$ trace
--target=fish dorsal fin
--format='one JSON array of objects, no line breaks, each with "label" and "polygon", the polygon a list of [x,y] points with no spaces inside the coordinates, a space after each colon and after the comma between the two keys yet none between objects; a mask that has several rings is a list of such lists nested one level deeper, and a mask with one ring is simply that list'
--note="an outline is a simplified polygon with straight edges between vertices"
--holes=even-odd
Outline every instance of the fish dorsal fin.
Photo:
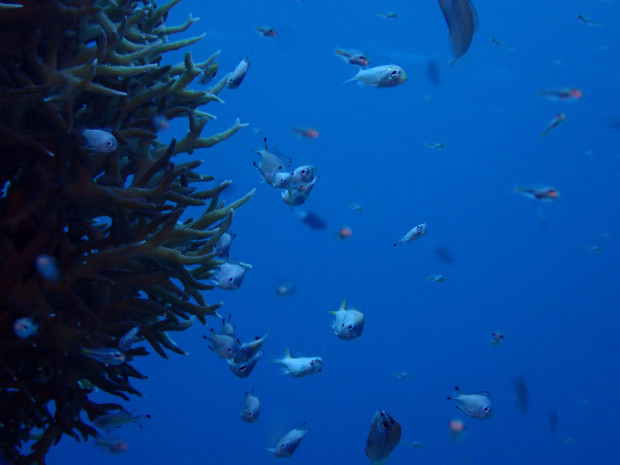
[{"label": "fish dorsal fin", "polygon": [[289,348],[287,347],[285,350],[285,358],[291,358],[291,356]]},{"label": "fish dorsal fin", "polygon": [[346,307],[346,297],[345,297],[340,308],[340,310],[344,310]]}]

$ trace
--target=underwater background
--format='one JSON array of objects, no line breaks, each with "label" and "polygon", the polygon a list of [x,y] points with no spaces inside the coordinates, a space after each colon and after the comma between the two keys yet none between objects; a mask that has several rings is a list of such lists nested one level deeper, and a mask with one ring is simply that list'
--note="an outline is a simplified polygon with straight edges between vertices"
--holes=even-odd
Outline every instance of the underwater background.
[{"label": "underwater background", "polygon": [[[479,27],[468,52],[451,66],[447,27],[437,2],[292,0],[183,1],[169,15],[168,24],[183,23],[190,12],[202,19],[185,35],[208,34],[189,50],[203,58],[220,48],[219,74],[233,69],[242,57],[250,56],[250,69],[240,88],[219,94],[226,104],[215,107],[218,119],[208,123],[212,132],[226,129],[238,117],[251,125],[224,143],[191,155],[206,160],[200,170],[234,182],[224,193],[230,201],[257,187],[254,197],[235,213],[231,256],[253,265],[238,291],[209,290],[208,300],[226,302],[218,313],[231,318],[242,341],[272,331],[263,348],[266,354],[248,379],[237,379],[202,337],[221,322],[209,317],[207,330],[200,324],[174,337],[189,356],[139,357],[132,363],[149,378],[134,384],[143,394],[125,406],[153,417],[113,431],[131,446],[125,454],[111,454],[102,448],[65,437],[48,455],[47,464],[86,463],[275,463],[268,451],[284,433],[306,422],[311,431],[289,461],[297,463],[369,463],[363,448],[374,411],[385,408],[402,426],[402,440],[390,456],[390,464],[619,463],[617,386],[620,378],[618,263],[620,228],[620,153],[618,149],[620,87],[618,2],[574,0],[527,2],[476,0]],[[303,210],[310,210],[328,221],[326,230],[310,229],[257,174],[253,150],[263,148],[263,137],[298,164],[316,165],[320,178]],[[397,88],[375,89],[344,82],[358,71],[334,54],[337,47],[362,49],[374,65],[396,63],[408,73],[408,80]],[[490,391],[496,410],[494,418],[479,420],[464,416],[447,397],[458,384],[465,392]],[[346,342],[335,336],[329,324],[344,298],[367,316],[363,336]],[[293,354],[324,357],[324,371],[300,380],[281,375],[279,366],[268,361],[282,356],[287,346]],[[258,422],[246,425],[238,413],[245,393],[254,388],[262,403]],[[516,186],[554,186],[562,195],[552,203],[529,199],[515,192]],[[576,102],[551,102],[536,95],[540,90],[579,87],[584,96]],[[524,414],[518,410],[512,381],[523,373],[530,401]],[[426,221],[429,234],[410,244],[392,247],[411,227]],[[276,296],[276,279],[295,281],[296,293],[282,298]],[[294,126],[312,126],[320,132],[318,139],[300,139],[290,131]],[[447,425],[454,418],[462,419],[467,430],[460,440],[455,442]],[[566,113],[566,121],[543,138],[539,136],[558,112]],[[175,121],[161,139],[183,136],[187,122]],[[438,63],[440,83],[433,83],[426,74],[430,59]],[[254,28],[267,24],[277,29],[277,37],[261,37]],[[347,224],[354,236],[340,241],[334,233]],[[578,13],[601,22],[598,28],[576,20]],[[506,337],[497,347],[489,344],[495,330]],[[398,13],[393,20],[377,15],[378,10]],[[557,413],[557,430],[550,429],[551,412]],[[446,282],[430,282],[428,276],[442,274]],[[515,49],[509,50],[490,41],[495,37]],[[403,370],[412,375],[408,380],[392,375]],[[407,447],[405,441],[420,441],[423,448]],[[444,149],[431,149],[426,142],[446,144]],[[363,211],[351,210],[349,203],[361,204]],[[101,392],[100,401],[118,401]],[[183,51],[166,59],[180,61]]]}]

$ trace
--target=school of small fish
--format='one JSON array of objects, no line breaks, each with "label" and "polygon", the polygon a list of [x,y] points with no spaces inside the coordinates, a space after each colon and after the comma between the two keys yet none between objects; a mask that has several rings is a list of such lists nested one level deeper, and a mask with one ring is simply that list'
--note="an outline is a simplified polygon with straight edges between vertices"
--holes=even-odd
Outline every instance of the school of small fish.
[{"label": "school of small fish", "polygon": [[[252,163],[263,182],[279,191],[282,202],[290,207],[301,222],[314,230],[327,229],[327,221],[315,212],[298,207],[306,202],[320,178],[317,166],[306,164],[294,167],[292,158],[282,153],[274,146],[269,148],[264,137],[264,148],[253,151],[260,157]],[[212,327],[204,338],[209,342],[208,348],[218,357],[225,360],[233,374],[239,378],[248,378],[264,354],[263,347],[271,332],[242,343],[229,317],[221,319],[223,325],[218,332]],[[437,0],[447,26],[452,56],[450,67],[469,51],[478,28],[478,15],[471,0]],[[344,82],[377,88],[391,88],[407,83],[408,75],[401,66],[391,63],[370,67],[370,57],[357,48],[337,48],[335,53],[343,62],[355,66],[356,74]],[[384,464],[398,443],[417,449],[423,447],[420,441],[401,441],[401,426],[386,410],[377,410],[372,417],[364,451],[372,465]],[[212,286],[227,291],[239,290],[251,265],[229,257],[236,234],[227,232],[213,238],[214,256],[219,263],[210,280]],[[123,329],[124,333],[116,345],[102,348],[81,347],[78,352],[93,363],[115,366],[125,363],[127,354],[134,344],[142,341],[140,325]],[[97,438],[97,444],[113,453],[123,453],[130,448],[125,441],[110,437],[111,431],[131,423],[142,427],[138,420],[151,417],[120,410],[115,414],[100,415],[92,420],[92,425],[104,433]],[[447,397],[463,415],[475,419],[489,419],[494,416],[495,408],[488,391],[466,393],[456,386],[455,393]],[[356,308],[347,308],[345,298],[337,310],[328,312],[334,317],[330,324],[335,337],[348,341],[361,338],[364,328],[366,315]],[[304,378],[320,374],[324,368],[323,357],[294,355],[285,347],[283,357],[270,360],[274,364],[280,366],[282,374],[297,378]],[[112,153],[119,147],[115,136],[107,129],[85,128],[81,130],[85,151],[96,154]],[[273,447],[266,448],[277,458],[290,458],[311,430],[304,423],[282,435]],[[517,186],[513,191],[535,201],[552,202],[561,197],[556,187],[544,186]],[[248,424],[258,422],[262,402],[252,389],[245,393],[240,411],[241,419]],[[574,102],[582,98],[583,92],[577,87],[538,90],[538,97],[553,102]],[[54,256],[42,254],[37,256],[34,265],[41,278],[53,282],[59,281],[60,273]],[[229,90],[239,89],[250,70],[250,56],[242,59],[225,77],[225,85]],[[20,339],[27,340],[36,336],[39,329],[34,316],[13,321],[13,330]],[[528,407],[529,395],[524,375],[520,374],[513,383],[518,411],[525,413]],[[427,222],[422,222],[414,226],[392,245],[398,246],[422,239],[428,233]],[[278,297],[288,297],[297,290],[294,281],[275,277],[275,288]],[[447,425],[453,440],[461,440],[467,430],[463,419],[454,418]],[[311,126],[296,126],[291,129],[295,136],[309,140],[318,139],[319,131]],[[218,63],[212,63],[202,69],[198,82],[203,85],[209,84],[218,73]],[[567,120],[566,113],[558,112],[540,133],[544,138]],[[263,25],[254,27],[260,36],[277,41],[278,33],[275,27]],[[428,78],[437,86],[440,82],[437,62],[430,60],[427,69]],[[339,240],[350,239],[354,233],[350,226],[341,226],[334,234]],[[154,130],[166,130],[171,126],[164,116],[158,115],[153,120]],[[449,250],[441,246],[435,250],[438,259],[450,264],[453,259]],[[504,335],[496,330],[491,335],[490,345],[498,346],[504,342]],[[508,53],[516,49],[494,36],[491,42]],[[601,23],[580,14],[575,18],[585,25],[599,27]],[[442,142],[424,142],[425,147],[442,151],[447,145]],[[412,374],[406,371],[396,371],[391,374],[401,380],[412,379]],[[378,11],[376,15],[393,21],[400,17],[395,13]],[[428,281],[441,284],[446,280],[442,274],[428,276]],[[557,412],[551,411],[550,426],[553,434],[557,424]],[[349,208],[356,212],[363,212],[361,204],[349,203]],[[586,250],[601,252],[599,246],[583,246]]]}]

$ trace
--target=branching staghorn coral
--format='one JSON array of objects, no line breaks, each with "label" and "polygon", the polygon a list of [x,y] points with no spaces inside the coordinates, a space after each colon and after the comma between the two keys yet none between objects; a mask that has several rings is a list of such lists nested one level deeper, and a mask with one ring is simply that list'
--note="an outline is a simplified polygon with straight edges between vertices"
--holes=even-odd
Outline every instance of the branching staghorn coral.
[{"label": "branching staghorn coral", "polygon": [[[230,181],[204,188],[214,178],[197,172],[201,160],[175,164],[172,157],[218,144],[245,126],[237,120],[228,130],[207,137],[201,134],[212,116],[198,108],[212,101],[223,103],[218,94],[225,84],[224,78],[207,90],[189,89],[198,75],[217,58],[219,51],[203,62],[195,64],[189,51],[180,65],[161,65],[162,54],[196,43],[202,36],[170,42],[168,35],[187,30],[197,19],[190,16],[182,26],[165,26],[167,13],[179,0],[157,6],[153,0],[22,0],[18,3],[0,3],[0,188],[0,448],[12,463],[44,464],[47,451],[65,435],[84,440],[99,433],[86,421],[123,408],[118,403],[96,404],[88,395],[96,388],[125,400],[140,394],[131,381],[146,378],[131,365],[132,358],[149,354],[141,345],[125,350],[119,363],[85,354],[118,352],[120,338],[138,325],[138,338],[164,358],[169,351],[184,354],[168,333],[187,329],[195,319],[204,324],[207,315],[216,315],[220,303],[208,304],[202,292],[214,288],[209,279],[220,262],[215,258],[214,245],[231,224],[234,211],[251,197],[253,191],[227,206],[219,197]],[[188,118],[189,131],[182,139],[166,144],[158,140],[156,118]],[[102,150],[89,146],[82,132],[87,128],[104,130],[115,137],[114,150]],[[204,207],[201,216],[180,222],[185,207]]]}]

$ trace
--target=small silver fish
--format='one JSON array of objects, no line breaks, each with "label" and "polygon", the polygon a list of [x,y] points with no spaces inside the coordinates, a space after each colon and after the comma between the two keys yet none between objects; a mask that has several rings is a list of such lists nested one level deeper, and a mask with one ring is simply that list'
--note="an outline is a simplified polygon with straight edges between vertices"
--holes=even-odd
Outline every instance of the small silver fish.
[{"label": "small silver fish", "polygon": [[226,84],[229,89],[235,89],[239,87],[243,80],[249,68],[249,57],[244,58],[240,62],[235,68],[228,76]]},{"label": "small silver fish", "polygon": [[290,185],[291,177],[292,177],[291,173],[285,172],[279,172],[274,175],[273,182],[273,186],[279,189],[288,189]]},{"label": "small silver fish", "polygon": [[243,263],[230,263],[226,262],[221,264],[215,272],[212,281],[215,284],[220,288],[226,290],[237,290],[241,285],[245,275],[246,271],[252,268],[251,265]]},{"label": "small silver fish", "polygon": [[338,48],[336,51],[336,53],[341,59],[347,63],[362,67],[365,67],[369,65],[369,60],[366,55],[362,52],[358,50],[354,49],[347,50]]},{"label": "small silver fish", "polygon": [[427,231],[427,227],[426,222],[418,225],[413,228],[404,236],[397,242],[393,244],[395,246],[409,242],[420,238],[425,235],[426,235]]},{"label": "small silver fish", "polygon": [[205,85],[212,81],[212,80],[215,76],[217,73],[218,68],[218,64],[217,63],[213,63],[204,68],[200,77],[199,78],[199,83],[203,85]]},{"label": "small silver fish", "polygon": [[222,358],[229,359],[233,359],[238,354],[239,348],[239,341],[233,337],[227,334],[219,334],[214,332],[213,328],[211,328],[211,336],[204,338],[212,342],[209,348]]},{"label": "small silver fish", "polygon": [[36,334],[38,330],[38,326],[34,323],[32,318],[28,317],[24,317],[16,320],[13,326],[16,336],[22,339],[27,339],[27,338]]},{"label": "small silver fish", "polygon": [[379,87],[393,87],[404,83],[407,79],[407,74],[402,68],[396,65],[391,64],[389,65],[384,65],[371,68],[361,69],[358,72],[354,77],[344,82],[346,83],[357,80],[362,83],[370,86]]},{"label": "small silver fish", "polygon": [[391,452],[401,439],[401,428],[398,422],[384,410],[378,410],[373,417],[367,439],[365,451],[372,464],[383,464]]},{"label": "small silver fish", "polygon": [[281,359],[275,359],[271,361],[274,363],[278,363],[283,365],[282,373],[290,375],[294,377],[306,377],[322,371],[323,361],[321,357],[291,357],[289,349],[286,347],[285,357]]},{"label": "small silver fish", "polygon": [[305,422],[301,426],[290,431],[280,438],[277,443],[275,448],[266,448],[278,458],[286,458],[291,457],[301,442],[301,441],[310,431],[309,427],[308,429]]},{"label": "small silver fish", "polygon": [[459,405],[456,406],[457,409],[463,412],[471,417],[480,419],[493,417],[494,411],[494,407],[491,401],[489,392],[485,391],[472,394],[464,394],[458,386],[454,388],[457,392],[457,396],[453,397],[448,396],[447,399],[457,401]]},{"label": "small silver fish", "polygon": [[121,337],[118,346],[121,351],[125,352],[131,349],[131,347],[135,340],[140,327],[139,325],[131,329]]},{"label": "small silver fish", "polygon": [[282,280],[278,278],[274,278],[276,279],[276,293],[278,297],[283,297],[291,295],[296,292],[296,284],[292,281],[286,280]]},{"label": "small silver fish", "polygon": [[304,184],[309,183],[313,181],[315,177],[315,171],[316,167],[309,165],[304,165],[294,169],[290,181],[295,185]]},{"label": "small silver fish", "polygon": [[222,258],[228,258],[232,241],[236,236],[235,234],[223,233],[218,239],[214,247],[215,256]]},{"label": "small silver fish", "polygon": [[346,298],[345,298],[339,310],[330,312],[335,315],[335,319],[331,324],[331,326],[337,336],[342,339],[349,340],[355,339],[361,336],[364,326],[364,314],[356,309],[345,309],[346,303]]},{"label": "small silver fish", "polygon": [[98,129],[84,129],[81,134],[86,140],[88,144],[86,147],[97,152],[110,153],[117,149],[117,142],[114,136],[110,133],[106,131]]},{"label": "small silver fish", "polygon": [[429,281],[433,282],[440,283],[445,281],[445,277],[442,275],[438,274],[436,275],[432,275],[427,278]]},{"label": "small silver fish", "polygon": [[241,408],[241,417],[244,421],[249,423],[257,421],[259,416],[260,410],[260,401],[258,397],[254,395],[254,389],[250,392],[246,392],[245,395],[244,401]]},{"label": "small silver fish", "polygon": [[273,147],[273,153],[269,152],[266,138],[264,138],[264,150],[253,150],[260,155],[261,159],[259,164],[253,162],[254,167],[257,169],[267,184],[274,186],[275,174],[285,172],[290,166],[292,162],[291,158],[279,152],[277,148]]},{"label": "small silver fish", "polygon": [[231,315],[229,315],[228,319],[226,319],[222,318],[222,327],[221,334],[229,335],[230,336],[234,337],[235,335],[235,326],[231,323],[230,322]]},{"label": "small silver fish", "polygon": [[237,377],[242,378],[247,378],[251,373],[255,367],[257,363],[264,355],[264,351],[260,350],[249,359],[246,361],[237,363],[232,359],[227,359],[227,361],[231,370]]},{"label": "small silver fish", "polygon": [[266,339],[270,334],[270,330],[262,337],[256,337],[253,341],[242,343],[237,354],[234,359],[235,362],[238,363],[247,361],[260,351]]},{"label": "small silver fish", "polygon": [[125,362],[126,358],[124,353],[114,348],[101,348],[99,349],[82,347],[81,352],[82,354],[92,359],[105,364],[115,366],[120,365]]}]

